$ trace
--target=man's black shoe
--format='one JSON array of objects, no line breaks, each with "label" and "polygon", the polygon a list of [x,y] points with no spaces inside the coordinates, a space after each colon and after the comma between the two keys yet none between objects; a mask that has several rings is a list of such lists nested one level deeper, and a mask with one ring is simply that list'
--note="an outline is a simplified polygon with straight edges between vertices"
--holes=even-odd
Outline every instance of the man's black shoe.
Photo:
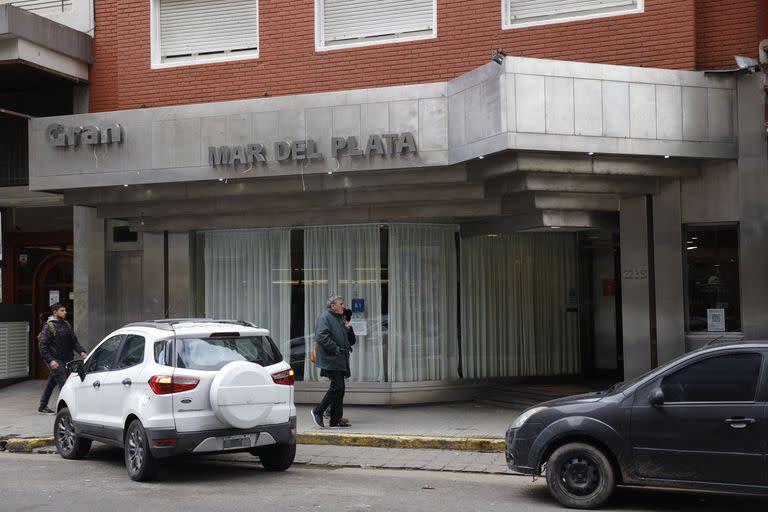
[{"label": "man's black shoe", "polygon": [[311,410],[313,421],[316,425],[317,426],[321,428],[325,428],[325,427],[322,414],[318,414],[313,411],[315,410]]},{"label": "man's black shoe", "polygon": [[55,414],[55,412],[47,407],[39,407],[38,409],[38,413],[43,414]]},{"label": "man's black shoe", "polygon": [[328,426],[331,428],[350,428],[352,424],[348,423],[337,423],[339,424],[334,424]]}]

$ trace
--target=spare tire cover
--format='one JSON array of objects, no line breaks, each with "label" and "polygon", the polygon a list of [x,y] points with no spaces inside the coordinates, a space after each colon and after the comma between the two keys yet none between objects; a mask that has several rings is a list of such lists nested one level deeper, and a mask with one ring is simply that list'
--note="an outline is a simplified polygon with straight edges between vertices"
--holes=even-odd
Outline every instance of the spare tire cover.
[{"label": "spare tire cover", "polygon": [[270,375],[263,367],[257,364],[243,361],[235,361],[224,366],[218,373],[211,384],[210,393],[210,402],[217,417],[223,422],[233,427],[245,429],[257,426],[271,413],[273,404],[279,399],[275,384]]}]

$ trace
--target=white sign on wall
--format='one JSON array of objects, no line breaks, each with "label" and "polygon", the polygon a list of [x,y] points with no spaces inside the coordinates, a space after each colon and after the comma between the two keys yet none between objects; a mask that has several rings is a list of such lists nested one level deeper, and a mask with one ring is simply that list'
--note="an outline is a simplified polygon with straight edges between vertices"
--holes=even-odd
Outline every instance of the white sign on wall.
[{"label": "white sign on wall", "polygon": [[712,309],[707,309],[707,330],[710,332],[725,332],[725,326],[724,309],[720,308],[714,308]]}]

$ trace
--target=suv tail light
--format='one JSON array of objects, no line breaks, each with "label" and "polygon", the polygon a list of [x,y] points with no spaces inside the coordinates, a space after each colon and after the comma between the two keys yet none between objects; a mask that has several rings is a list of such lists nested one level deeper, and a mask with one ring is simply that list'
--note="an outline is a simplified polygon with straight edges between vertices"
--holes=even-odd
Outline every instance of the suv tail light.
[{"label": "suv tail light", "polygon": [[162,375],[155,375],[149,379],[148,383],[155,394],[160,395],[168,394],[186,391],[193,389],[198,385],[200,379],[195,377]]},{"label": "suv tail light", "polygon": [[273,381],[277,384],[284,385],[294,385],[294,371],[291,367],[290,369],[282,371],[272,374]]}]

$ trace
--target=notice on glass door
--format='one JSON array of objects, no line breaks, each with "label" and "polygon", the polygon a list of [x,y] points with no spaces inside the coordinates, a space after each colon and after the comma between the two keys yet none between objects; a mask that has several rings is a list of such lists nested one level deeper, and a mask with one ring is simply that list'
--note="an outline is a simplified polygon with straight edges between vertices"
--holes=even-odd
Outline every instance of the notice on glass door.
[{"label": "notice on glass door", "polygon": [[60,302],[60,294],[59,290],[50,290],[49,293],[49,306],[50,306],[56,303]]},{"label": "notice on glass door", "polygon": [[725,332],[725,326],[724,309],[720,308],[714,308],[712,309],[707,309],[707,331],[712,332]]}]

